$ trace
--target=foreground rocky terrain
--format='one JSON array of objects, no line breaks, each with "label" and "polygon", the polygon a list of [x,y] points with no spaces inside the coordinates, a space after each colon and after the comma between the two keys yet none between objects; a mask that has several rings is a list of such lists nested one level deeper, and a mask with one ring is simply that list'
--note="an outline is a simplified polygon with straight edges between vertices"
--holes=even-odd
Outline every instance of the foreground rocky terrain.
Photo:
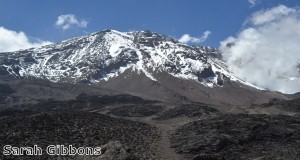
[{"label": "foreground rocky terrain", "polygon": [[[224,106],[211,105],[200,103],[169,103],[143,99],[138,97],[127,95],[101,96],[92,96],[81,94],[72,100],[44,100],[27,106],[25,110],[15,109],[1,109],[0,114],[0,142],[1,148],[6,144],[17,146],[30,146],[37,144],[42,147],[52,144],[59,144],[79,146],[88,146],[92,147],[99,146],[103,147],[103,154],[99,156],[64,156],[60,157],[43,155],[39,157],[29,156],[8,156],[1,155],[0,159],[57,159],[61,158],[70,159],[168,159],[172,160],[195,159],[267,159],[297,159],[300,155],[300,131],[299,100],[271,100],[266,104],[250,106],[241,111],[242,106],[230,106],[231,110],[224,111]],[[252,110],[262,110],[264,114],[257,112],[248,112]],[[274,108],[277,111],[275,115]]]},{"label": "foreground rocky terrain", "polygon": [[256,115],[251,115],[240,114],[236,115],[219,115],[215,117],[202,120],[195,121],[187,124],[178,129],[175,134],[172,135],[171,144],[174,149],[179,153],[190,159],[203,159],[209,157],[212,159],[229,159],[233,160],[238,159],[298,159],[300,156],[300,150],[299,146],[300,142],[300,116],[278,116]]},{"label": "foreground rocky terrain", "polygon": [[[151,147],[151,144],[155,142],[159,137],[157,130],[149,125],[143,123],[114,118],[107,116],[101,114],[81,111],[82,112],[75,112],[70,110],[68,111],[54,111],[45,113],[43,112],[21,111],[1,111],[0,124],[1,129],[0,134],[1,149],[5,144],[9,144],[13,146],[32,146],[36,144],[45,149],[49,145],[61,144],[66,146],[71,145],[79,147],[97,147],[102,146],[103,157],[99,159],[155,159],[156,157],[155,153]],[[13,159],[17,158],[22,159],[57,159],[57,156],[48,156],[46,153],[41,156],[5,156],[1,154],[1,158],[5,159],[9,158]],[[82,157],[71,156],[67,157],[64,158],[73,159],[81,159]],[[84,158],[94,159],[94,156]]]}]

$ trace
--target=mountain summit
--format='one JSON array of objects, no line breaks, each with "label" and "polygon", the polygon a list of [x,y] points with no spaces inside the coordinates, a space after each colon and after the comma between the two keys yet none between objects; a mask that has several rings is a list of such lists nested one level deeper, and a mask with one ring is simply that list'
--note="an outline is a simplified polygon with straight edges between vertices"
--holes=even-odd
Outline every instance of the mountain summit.
[{"label": "mountain summit", "polygon": [[[165,99],[165,94],[172,92],[166,99],[173,97],[182,97],[180,99],[189,99],[195,101],[203,101],[203,95],[214,103],[215,90],[228,90],[228,88],[243,88],[243,90],[252,90],[256,92],[260,92],[257,87],[240,79],[230,72],[221,59],[221,55],[216,48],[201,46],[192,46],[181,43],[172,38],[148,31],[121,32],[113,30],[105,30],[85,36],[63,41],[62,42],[41,47],[7,53],[0,53],[0,75],[9,75],[18,78],[47,80],[57,83],[69,83],[76,84],[80,83],[95,84],[132,94],[144,96],[146,92],[151,92],[145,95],[152,97]],[[146,88],[146,91],[141,92],[141,88]],[[219,99],[223,99],[227,96],[221,98],[219,94]],[[229,89],[231,93],[234,90]]]},{"label": "mountain summit", "polygon": [[[224,85],[224,79],[228,79],[246,84],[246,83],[236,77],[229,72],[218,58],[220,56],[216,48],[192,46],[180,43],[172,38],[148,31],[132,32],[120,32],[113,30],[104,30],[104,31],[93,33],[87,36],[67,40],[60,43],[48,45],[40,48],[35,48],[9,53],[5,53],[1,54],[0,65],[2,74],[10,74],[19,77],[33,77],[47,79],[53,82],[68,82],[77,83],[81,81],[95,83],[102,80],[107,81],[111,78],[117,76],[127,70],[133,71],[144,74],[153,81],[158,81],[154,74],[158,72],[165,72],[175,77],[185,79],[191,79],[209,87]],[[248,83],[247,85],[253,86]]]}]

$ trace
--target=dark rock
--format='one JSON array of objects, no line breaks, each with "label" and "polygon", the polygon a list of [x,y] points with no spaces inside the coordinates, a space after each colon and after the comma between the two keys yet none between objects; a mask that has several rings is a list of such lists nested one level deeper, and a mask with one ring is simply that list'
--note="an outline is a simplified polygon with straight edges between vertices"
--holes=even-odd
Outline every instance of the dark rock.
[{"label": "dark rock", "polygon": [[222,156],[218,155],[210,154],[200,154],[195,156],[191,159],[194,160],[225,160]]},{"label": "dark rock", "polygon": [[[103,156],[110,157],[112,156],[120,159],[134,157],[137,159],[155,159],[155,155],[150,144],[154,143],[158,138],[159,136],[155,128],[143,123],[109,117],[101,114],[81,111],[80,112],[72,111],[62,111],[49,112],[45,113],[41,112],[35,112],[29,111],[25,112],[19,111],[12,111],[8,114],[0,112],[0,148],[8,144],[19,147],[22,146],[32,146],[36,144],[44,149],[49,145],[61,144],[66,146],[71,145],[75,147],[97,147],[105,145],[104,147],[105,151]],[[44,154],[41,156],[22,156],[22,159],[57,159],[57,157]],[[10,159],[14,157],[1,155],[0,154],[0,159]],[[64,158],[75,158],[76,157],[68,156]],[[80,159],[80,155],[76,158]]]},{"label": "dark rock", "polygon": [[122,145],[120,141],[110,141],[110,142],[102,146],[101,147],[102,155],[97,158],[97,159],[102,160],[132,160],[136,159],[132,154],[128,152],[124,146]]},{"label": "dark rock", "polygon": [[5,84],[0,84],[0,96],[3,95],[1,96],[6,95],[7,95],[11,94],[15,92],[9,85]]},{"label": "dark rock", "polygon": [[150,105],[127,105],[129,106],[124,106],[112,109],[109,113],[117,116],[132,117],[144,117],[153,115],[158,113],[162,111],[163,109],[163,107],[162,106]]},{"label": "dark rock", "polygon": [[118,95],[110,96],[106,95],[102,96],[88,96],[87,94],[83,93],[79,95],[73,100],[55,100],[51,99],[45,100],[33,105],[28,107],[29,108],[33,110],[45,110],[66,109],[77,109],[75,110],[81,109],[85,109],[89,108],[90,110],[93,109],[100,109],[104,107],[105,105],[120,104],[132,103],[137,104],[143,104],[152,103],[156,101],[145,100],[139,97],[128,95]]},{"label": "dark rock", "polygon": [[207,67],[209,68],[204,68],[204,70],[200,73],[199,77],[202,78],[214,77],[215,75],[215,73],[213,71],[211,66]]},{"label": "dark rock", "polygon": [[273,98],[269,100],[269,103],[262,104],[259,106],[264,107],[269,107],[274,106],[282,110],[290,112],[294,112],[299,114],[300,112],[300,98],[296,98],[291,100],[286,100],[277,98]]},{"label": "dark rock", "polygon": [[164,120],[172,118],[183,117],[198,117],[215,114],[219,111],[215,109],[204,104],[190,104],[188,105],[182,105],[166,111],[160,114],[156,117],[153,119],[160,120]]},{"label": "dark rock", "polygon": [[217,159],[223,157],[227,160],[244,159],[298,159],[300,156],[300,116],[288,116],[246,115],[243,114],[239,115],[234,115],[230,114],[228,115],[220,115],[210,118],[189,123],[178,129],[172,136],[171,141],[172,146],[179,153],[190,159],[194,157],[200,159],[205,157],[208,159]]}]

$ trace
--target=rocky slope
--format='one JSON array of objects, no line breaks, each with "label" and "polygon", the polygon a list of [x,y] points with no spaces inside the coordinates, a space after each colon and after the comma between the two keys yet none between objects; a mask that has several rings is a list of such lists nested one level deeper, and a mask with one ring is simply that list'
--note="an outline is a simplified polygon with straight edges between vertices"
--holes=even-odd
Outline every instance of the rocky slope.
[{"label": "rocky slope", "polygon": [[[74,100],[48,100],[27,107],[31,110],[0,110],[0,147],[6,144],[17,146],[29,146],[37,144],[43,147],[53,143],[78,146],[102,146],[104,153],[100,156],[89,157],[79,156],[49,156],[45,155],[40,157],[35,156],[9,157],[0,155],[0,159],[47,159],[57,159],[61,158],[68,159],[118,159],[122,160],[135,159],[150,159],[175,160],[192,159],[196,160],[209,159],[293,159],[299,158],[300,130],[300,121],[299,112],[288,113],[284,115],[272,114],[272,111],[262,114],[237,114],[227,109],[225,114],[219,107],[201,103],[171,104],[146,100],[128,95],[106,96],[89,96],[82,94]],[[299,100],[290,103],[294,108],[299,106]],[[258,110],[269,106],[256,106]],[[276,102],[270,102],[271,106]]]},{"label": "rocky slope", "polygon": [[[287,97],[279,93],[263,91],[259,88],[238,78],[230,72],[222,61],[217,49],[209,47],[191,46],[181,43],[169,37],[148,31],[124,32],[120,32],[112,30],[105,30],[85,36],[71,39],[39,48],[35,48],[8,53],[0,53],[0,79],[6,79],[2,77],[10,77],[4,84],[9,83],[14,90],[23,92],[22,95],[27,95],[29,81],[34,79],[37,84],[36,88],[45,88],[44,85],[61,86],[68,86],[72,84],[77,87],[82,88],[82,84],[88,84],[107,92],[119,94],[125,93],[145,98],[166,101],[194,101],[218,104],[247,104],[267,102],[271,98],[280,98],[285,99]],[[82,92],[84,93],[88,92],[83,87]],[[27,86],[20,86],[21,83]],[[44,83],[49,80],[48,84]],[[57,83],[53,85],[50,83]]]},{"label": "rocky slope", "polygon": [[300,155],[300,148],[299,150],[300,139],[299,135],[300,131],[299,125],[300,119],[299,115],[294,117],[290,116],[274,115],[271,116],[267,115],[247,115],[243,114],[233,115],[221,115],[221,114],[214,117],[196,121],[187,124],[177,130],[175,134],[172,135],[171,141],[172,147],[179,153],[190,159],[200,160],[205,159],[225,159],[227,160],[242,159],[248,160],[253,159],[262,159],[266,160],[273,159],[297,159]]},{"label": "rocky slope", "polygon": [[61,159],[59,158],[68,159],[118,159],[122,160],[129,159],[133,160],[144,159],[156,159],[155,150],[151,145],[153,143],[159,138],[159,135],[154,127],[143,123],[137,122],[114,118],[100,114],[82,111],[78,112],[70,110],[45,112],[31,111],[17,111],[8,110],[0,112],[0,127],[2,128],[0,132],[0,146],[2,149],[4,145],[9,144],[13,146],[25,146],[32,147],[33,145],[37,145],[43,149],[46,149],[48,145],[55,145],[59,144],[67,146],[71,145],[75,147],[102,147],[102,156],[51,156],[46,154],[46,150],[43,150],[43,154],[40,156],[5,156],[0,153],[0,159]]}]

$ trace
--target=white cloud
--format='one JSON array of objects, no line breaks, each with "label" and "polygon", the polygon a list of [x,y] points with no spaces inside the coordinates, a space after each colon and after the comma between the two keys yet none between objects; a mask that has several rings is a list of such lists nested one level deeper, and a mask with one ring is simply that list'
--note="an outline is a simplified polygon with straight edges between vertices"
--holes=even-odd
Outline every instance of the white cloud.
[{"label": "white cloud", "polygon": [[16,51],[21,49],[25,49],[34,47],[38,47],[44,45],[50,44],[52,42],[39,40],[36,42],[31,42],[28,38],[24,32],[18,32],[7,29],[3,27],[0,27],[0,52],[7,52]]},{"label": "white cloud", "polygon": [[62,30],[66,30],[69,29],[73,27],[86,28],[88,24],[88,21],[84,20],[85,19],[79,20],[78,20],[76,16],[72,14],[65,14],[67,15],[62,15],[58,16],[57,20],[55,24],[58,27],[64,29]]},{"label": "white cloud", "polygon": [[258,0],[248,0],[248,3],[250,3],[251,7],[255,6],[258,2]]},{"label": "white cloud", "polygon": [[253,14],[249,21],[251,26],[243,30],[235,37],[230,37],[221,42],[220,49],[222,52],[223,57],[230,69],[232,71],[238,76],[261,87],[267,88],[271,90],[280,91],[286,93],[291,93],[300,92],[300,76],[299,72],[300,56],[300,10],[293,8],[289,8],[280,4],[279,6],[266,10],[257,12]]},{"label": "white cloud", "polygon": [[269,23],[273,21],[280,20],[285,16],[289,15],[296,12],[296,9],[290,8],[287,7],[283,5],[280,5],[278,6],[268,10],[259,11],[253,14],[250,19],[251,23],[255,25],[262,25],[266,23]]},{"label": "white cloud", "polygon": [[201,43],[205,41],[211,33],[210,31],[205,31],[202,36],[198,38],[199,37],[192,37],[188,34],[186,34],[182,35],[182,36],[179,40],[179,42],[184,43]]}]

